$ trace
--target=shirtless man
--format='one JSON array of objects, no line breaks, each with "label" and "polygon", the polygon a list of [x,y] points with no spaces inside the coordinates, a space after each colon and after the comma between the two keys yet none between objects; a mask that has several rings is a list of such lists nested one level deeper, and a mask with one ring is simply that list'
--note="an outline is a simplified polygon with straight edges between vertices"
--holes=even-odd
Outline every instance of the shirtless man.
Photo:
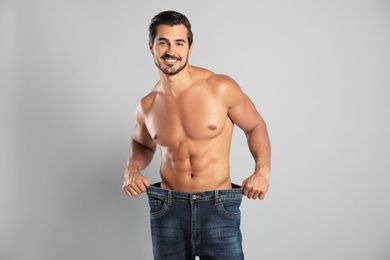
[{"label": "shirtless man", "polygon": [[[191,25],[185,16],[172,10],[158,14],[154,17],[149,28],[149,48],[159,72],[160,79],[150,93],[142,99],[136,111],[136,124],[132,139],[128,161],[124,176],[123,190],[129,196],[134,197],[148,191],[151,213],[151,219],[154,259],[194,259],[195,255],[212,259],[243,259],[239,226],[239,208],[242,195],[252,199],[264,199],[269,186],[270,170],[270,145],[265,122],[259,114],[251,100],[245,95],[236,82],[227,76],[215,74],[209,70],[189,65],[188,60],[193,48]],[[240,187],[231,183],[230,175],[229,154],[234,124],[244,131],[247,137],[249,149],[255,161],[255,171],[243,181]],[[147,167],[153,158],[157,144],[161,149],[160,183],[151,185],[141,171]],[[208,223],[207,216],[214,216],[212,222]],[[221,215],[226,218],[216,220]],[[231,237],[225,236],[232,233]]]}]

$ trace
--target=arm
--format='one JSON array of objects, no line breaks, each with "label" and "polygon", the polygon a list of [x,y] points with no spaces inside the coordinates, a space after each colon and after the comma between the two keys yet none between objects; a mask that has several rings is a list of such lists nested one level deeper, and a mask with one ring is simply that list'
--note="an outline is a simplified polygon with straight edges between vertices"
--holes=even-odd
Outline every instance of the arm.
[{"label": "arm", "polygon": [[249,177],[244,181],[242,185],[244,190],[244,195],[250,198],[254,199],[259,198],[260,200],[264,199],[269,187],[270,175],[270,144],[267,129],[264,120],[261,120],[257,126],[250,132],[246,132],[249,148],[253,157],[255,158],[255,170],[253,175]]},{"label": "arm", "polygon": [[247,138],[248,145],[251,153],[255,161],[255,170],[253,174],[243,181],[242,186],[245,195],[249,198],[255,199],[259,198],[260,200],[264,199],[269,187],[270,173],[270,144],[266,124],[263,119],[257,111],[251,100],[246,96],[235,82],[232,79],[227,89],[228,105],[229,109],[228,114],[234,123],[243,130]]},{"label": "arm", "polygon": [[140,172],[148,166],[152,160],[154,154],[156,149],[156,145],[150,136],[148,132],[143,119],[143,114],[140,105],[136,113],[136,119],[137,123],[134,131],[130,147],[130,151],[128,159],[126,168],[124,172],[124,181],[122,187],[125,193],[129,196],[136,196],[146,191],[146,186],[150,186],[147,178],[143,176]]}]

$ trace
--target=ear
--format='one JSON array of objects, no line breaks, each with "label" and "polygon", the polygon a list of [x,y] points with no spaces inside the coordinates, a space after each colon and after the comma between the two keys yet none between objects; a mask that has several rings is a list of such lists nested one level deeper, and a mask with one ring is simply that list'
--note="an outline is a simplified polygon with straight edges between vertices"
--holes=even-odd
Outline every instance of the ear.
[{"label": "ear", "polygon": [[194,43],[193,41],[189,49],[189,55],[191,55],[194,45]]},{"label": "ear", "polygon": [[148,43],[149,49],[152,55],[153,53],[154,55],[153,48],[153,44],[149,41]]}]

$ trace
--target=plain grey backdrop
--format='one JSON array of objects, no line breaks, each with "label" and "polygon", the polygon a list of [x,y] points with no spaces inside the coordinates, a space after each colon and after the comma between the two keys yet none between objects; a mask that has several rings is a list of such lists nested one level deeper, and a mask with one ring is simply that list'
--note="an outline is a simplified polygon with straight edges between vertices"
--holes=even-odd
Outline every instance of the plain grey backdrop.
[{"label": "plain grey backdrop", "polygon": [[[82,1],[50,0],[23,1],[0,0],[0,99],[1,112],[0,159],[0,260],[152,259],[147,200],[145,194],[135,199],[126,197],[121,189],[123,171],[127,157],[130,137],[134,127],[134,110],[140,98],[147,94],[159,78],[147,46],[149,21],[158,12],[171,9],[183,12],[193,24],[195,47],[189,63],[232,76],[254,102],[268,125],[273,151],[271,189],[263,202],[244,199],[242,207],[242,229],[246,259],[355,260],[390,260],[390,173],[389,169],[390,139],[390,1],[382,0],[212,1],[152,1],[96,0]],[[235,129],[231,155],[232,180],[239,183],[253,172],[254,165],[241,130]],[[158,180],[159,154],[144,173],[153,182]]]}]

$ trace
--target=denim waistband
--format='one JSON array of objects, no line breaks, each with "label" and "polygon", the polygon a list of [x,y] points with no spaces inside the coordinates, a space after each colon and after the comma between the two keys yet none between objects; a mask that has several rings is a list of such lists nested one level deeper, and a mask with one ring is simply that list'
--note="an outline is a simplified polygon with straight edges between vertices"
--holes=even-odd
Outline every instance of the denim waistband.
[{"label": "denim waistband", "polygon": [[162,183],[158,182],[147,187],[147,192],[148,196],[153,197],[159,198],[167,201],[169,205],[174,199],[181,200],[186,200],[190,202],[193,201],[208,201],[213,200],[216,202],[220,199],[241,199],[243,195],[242,187],[236,184],[232,184],[232,189],[218,190],[199,192],[185,192],[163,189],[161,188],[161,184]]}]

